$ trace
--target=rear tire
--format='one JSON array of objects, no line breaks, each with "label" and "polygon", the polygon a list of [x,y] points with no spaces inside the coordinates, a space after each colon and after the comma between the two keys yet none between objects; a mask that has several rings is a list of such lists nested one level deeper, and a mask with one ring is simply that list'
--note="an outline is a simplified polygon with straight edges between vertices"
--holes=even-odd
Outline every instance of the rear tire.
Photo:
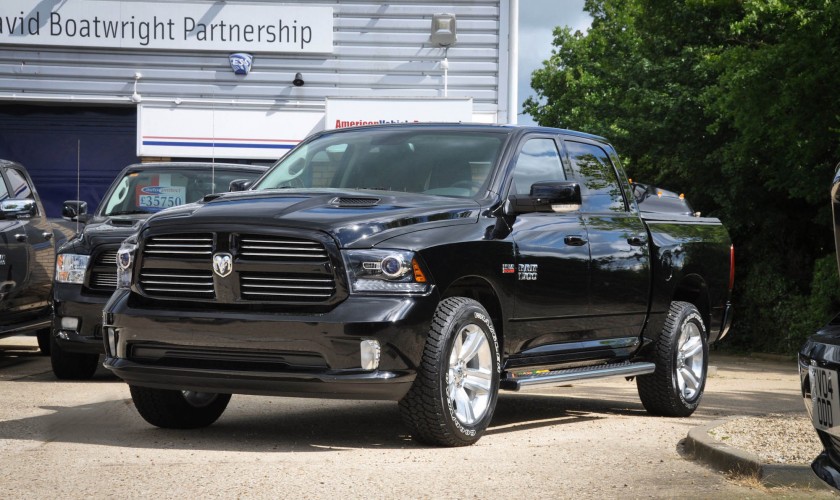
[{"label": "rear tire", "polygon": [[707,334],[704,322],[697,308],[691,303],[674,301],[671,305],[664,327],[654,347],[654,353],[656,368],[654,373],[637,377],[637,388],[643,405],[648,412],[655,415],[674,417],[686,417],[692,414],[698,407],[703,394],[707,375],[708,353]]},{"label": "rear tire", "polygon": [[219,418],[226,408],[231,398],[231,394],[222,394],[191,391],[157,389],[130,385],[130,390],[135,407],[143,418],[149,423],[158,427],[176,429],[191,429],[209,426]]},{"label": "rear tire", "polygon": [[98,367],[99,363],[99,354],[95,353],[77,353],[67,352],[63,350],[52,335],[50,335],[50,357],[53,372],[58,379],[67,380],[86,380],[92,378]]},{"label": "rear tire", "polygon": [[459,297],[444,299],[437,307],[414,383],[406,396],[399,403],[401,415],[413,438],[422,443],[450,447],[470,445],[481,437],[492,419],[498,395],[499,381],[499,351],[497,337],[488,313],[476,300]]}]

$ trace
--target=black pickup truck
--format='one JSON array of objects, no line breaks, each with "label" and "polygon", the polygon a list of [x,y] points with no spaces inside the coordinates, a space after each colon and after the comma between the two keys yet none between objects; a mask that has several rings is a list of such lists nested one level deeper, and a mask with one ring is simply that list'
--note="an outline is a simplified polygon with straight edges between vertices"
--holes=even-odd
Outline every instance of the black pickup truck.
[{"label": "black pickup truck", "polygon": [[414,439],[447,447],[476,442],[490,423],[499,391],[613,375],[636,379],[641,401],[651,414],[687,417],[699,406],[706,379],[708,346],[728,333],[734,258],[728,235],[718,220],[673,213],[640,212],[614,149],[602,138],[567,130],[490,125],[409,124],[326,131],[308,138],[245,191],[218,195],[150,217],[118,251],[118,288],[104,309],[105,366],[127,382],[140,415],[159,427],[186,428],[210,425],[224,412],[231,393],[396,400]]},{"label": "black pickup truck", "polygon": [[56,244],[67,237],[67,232],[58,227],[53,226],[47,218],[42,204],[32,181],[26,169],[18,163],[0,159],[0,338],[22,334],[36,334],[41,351],[46,355],[49,351],[49,337],[51,317],[50,294],[52,283],[52,273]]},{"label": "black pickup truck", "polygon": [[67,220],[80,223],[83,229],[58,249],[52,299],[55,312],[49,348],[53,372],[59,379],[87,379],[92,377],[99,365],[99,358],[104,349],[101,331],[102,308],[115,289],[117,276],[116,253],[122,241],[136,231],[142,222],[150,216],[167,208],[197,201],[205,195],[227,190],[232,181],[253,181],[267,169],[263,166],[217,163],[179,162],[158,162],[128,165],[114,179],[97,210],[88,215],[86,202],[74,200],[64,202],[63,215]]}]

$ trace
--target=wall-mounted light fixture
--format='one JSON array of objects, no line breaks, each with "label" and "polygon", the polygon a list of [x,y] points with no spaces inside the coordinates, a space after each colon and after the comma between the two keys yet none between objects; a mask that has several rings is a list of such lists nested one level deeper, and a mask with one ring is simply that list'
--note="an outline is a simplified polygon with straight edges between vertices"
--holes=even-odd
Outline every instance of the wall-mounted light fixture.
[{"label": "wall-mounted light fixture", "polygon": [[304,86],[305,83],[300,72],[297,72],[292,82],[294,86],[299,87]]},{"label": "wall-mounted light fixture", "polygon": [[443,13],[433,15],[432,19],[430,40],[432,44],[445,48],[444,53],[444,58],[441,62],[441,67],[444,71],[444,97],[448,96],[448,71],[449,67],[448,58],[448,48],[457,41],[456,15],[452,14]]},{"label": "wall-mounted light fixture", "polygon": [[137,87],[138,81],[142,78],[142,74],[138,72],[135,72],[134,77],[134,84],[133,93],[131,96],[131,101],[135,103],[139,103],[142,101],[142,97],[137,91]]},{"label": "wall-mounted light fixture", "polygon": [[453,14],[441,13],[443,14],[434,14],[432,18],[431,33],[430,40],[432,44],[443,47],[449,47],[457,41],[456,16]]}]

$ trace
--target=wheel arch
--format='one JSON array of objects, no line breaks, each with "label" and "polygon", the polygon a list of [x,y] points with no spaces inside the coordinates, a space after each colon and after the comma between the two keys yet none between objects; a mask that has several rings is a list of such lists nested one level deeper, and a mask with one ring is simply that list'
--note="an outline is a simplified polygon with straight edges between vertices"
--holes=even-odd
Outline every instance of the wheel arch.
[{"label": "wheel arch", "polygon": [[481,277],[475,276],[466,276],[458,279],[451,283],[441,295],[441,301],[450,297],[464,297],[472,299],[478,302],[486,309],[489,314],[494,326],[499,344],[499,352],[501,356],[504,351],[504,344],[503,311],[501,301],[497,292],[490,282]]},{"label": "wheel arch", "polygon": [[670,302],[681,301],[691,303],[698,309],[703,320],[707,337],[709,336],[711,323],[711,304],[707,282],[698,274],[688,274],[682,278],[674,289]]}]

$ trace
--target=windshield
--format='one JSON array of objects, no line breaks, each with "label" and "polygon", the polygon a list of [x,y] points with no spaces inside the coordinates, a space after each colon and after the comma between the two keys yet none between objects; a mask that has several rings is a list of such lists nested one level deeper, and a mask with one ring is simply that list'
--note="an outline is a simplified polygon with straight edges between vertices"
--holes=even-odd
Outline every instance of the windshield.
[{"label": "windshield", "polygon": [[227,192],[231,181],[239,179],[252,180],[259,176],[259,172],[253,172],[220,168],[211,169],[181,168],[174,166],[165,166],[160,168],[129,172],[120,179],[103,204],[104,208],[102,216],[153,213],[164,209],[198,201],[205,195],[217,192]]},{"label": "windshield", "polygon": [[505,138],[505,134],[460,130],[363,130],[326,135],[304,144],[279,161],[253,189],[259,190],[289,188],[327,188],[383,190],[457,197],[473,197],[481,190],[495,164]]}]

